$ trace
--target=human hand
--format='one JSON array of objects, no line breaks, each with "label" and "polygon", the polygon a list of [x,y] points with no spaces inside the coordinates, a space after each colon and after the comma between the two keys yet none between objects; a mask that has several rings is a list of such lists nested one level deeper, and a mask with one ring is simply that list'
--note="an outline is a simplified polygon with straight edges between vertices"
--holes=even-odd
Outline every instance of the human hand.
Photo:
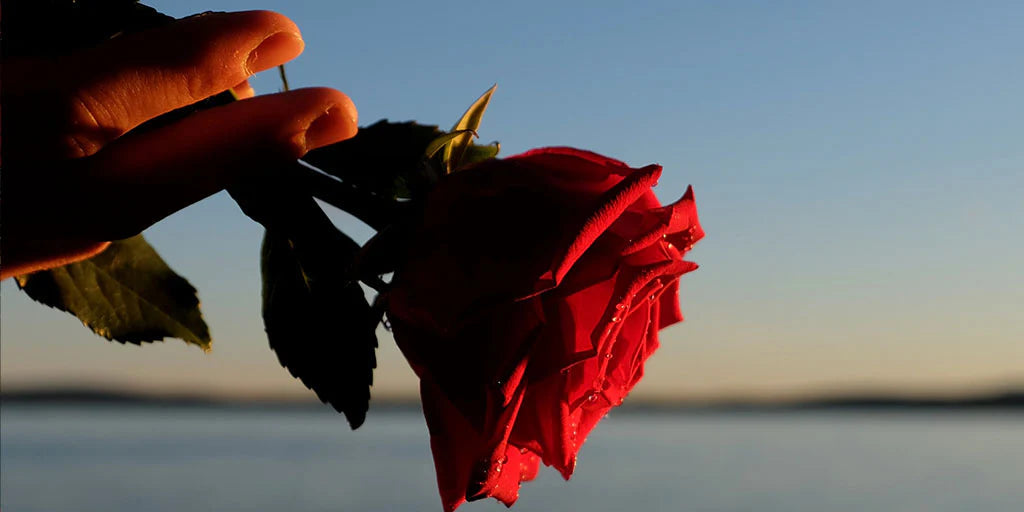
[{"label": "human hand", "polygon": [[[256,97],[246,81],[251,74],[280,65],[298,55],[304,47],[297,27],[284,16],[264,11],[216,13],[178,20],[160,28],[115,37],[96,47],[55,58],[4,58],[2,186],[0,229],[0,278],[55,267],[90,257],[104,249],[109,241],[134,235],[168,215],[227,187],[251,168],[288,162],[313,149],[352,137],[357,131],[357,111],[348,97],[334,89],[312,88]],[[231,88],[245,100],[197,113],[175,123],[139,133],[130,130],[162,114],[196,102]]]}]

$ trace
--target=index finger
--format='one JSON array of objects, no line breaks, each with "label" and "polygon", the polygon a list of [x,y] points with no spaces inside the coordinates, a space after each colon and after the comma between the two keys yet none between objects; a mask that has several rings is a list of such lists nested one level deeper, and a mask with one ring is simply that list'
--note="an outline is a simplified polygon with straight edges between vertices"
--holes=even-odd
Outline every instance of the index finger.
[{"label": "index finger", "polygon": [[163,27],[113,38],[108,42],[77,55],[74,67],[82,78],[71,92],[72,120],[85,129],[75,137],[85,156],[93,153],[108,142],[150,119],[224,91],[244,81],[252,74],[284,63],[300,54],[304,46],[299,30],[294,23],[282,15],[267,11],[249,11],[233,13],[213,13],[177,20]]}]

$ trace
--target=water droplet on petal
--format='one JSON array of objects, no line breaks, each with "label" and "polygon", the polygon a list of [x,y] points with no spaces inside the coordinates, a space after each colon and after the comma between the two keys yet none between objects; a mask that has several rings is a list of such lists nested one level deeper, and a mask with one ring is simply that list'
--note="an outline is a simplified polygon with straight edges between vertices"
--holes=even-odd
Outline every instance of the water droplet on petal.
[{"label": "water droplet on petal", "polygon": [[611,318],[611,322],[616,323],[621,321],[621,318],[618,316],[614,316]]},{"label": "water droplet on petal", "polygon": [[613,357],[611,353],[607,353],[604,355],[605,359],[611,359]]},{"label": "water droplet on petal", "polygon": [[621,311],[626,309],[626,305],[623,303],[619,303],[615,305],[615,309]]}]

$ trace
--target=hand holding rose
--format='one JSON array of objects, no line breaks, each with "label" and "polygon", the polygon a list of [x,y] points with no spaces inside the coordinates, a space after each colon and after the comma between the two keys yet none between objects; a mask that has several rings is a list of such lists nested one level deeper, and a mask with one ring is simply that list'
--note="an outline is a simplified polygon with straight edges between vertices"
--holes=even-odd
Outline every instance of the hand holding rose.
[{"label": "hand holding rose", "polygon": [[2,252],[0,278],[62,265],[103,251],[108,241],[134,235],[166,216],[220,190],[254,166],[292,161],[307,151],[353,136],[357,129],[355,108],[347,96],[330,88],[312,88],[253,98],[195,114],[175,123],[139,133],[130,132],[148,120],[231,88],[242,98],[254,94],[245,81],[253,73],[280,65],[298,55],[304,47],[297,27],[287,18],[267,11],[207,14],[176,21],[166,26],[112,38],[98,46],[61,56],[10,56],[6,50],[3,58]]},{"label": "hand holding rose", "polygon": [[[264,318],[271,346],[289,371],[352,420],[354,429],[365,415],[375,360],[375,326],[386,313],[402,351],[418,376],[442,502],[450,512],[466,501],[493,497],[509,505],[517,500],[520,482],[534,478],[542,461],[570,478],[581,445],[600,419],[621,402],[640,379],[646,359],[658,348],[658,330],[682,320],[678,301],[679,277],[697,267],[682,258],[703,235],[691,192],[663,207],[652,192],[662,169],[656,164],[637,169],[597,154],[570,148],[546,148],[496,160],[497,146],[462,161],[493,89],[476,101],[449,134],[415,123],[376,123],[359,137],[308,156],[325,174],[294,164],[305,152],[354,136],[357,114],[349,98],[329,88],[306,89],[255,98],[246,81],[251,74],[293,59],[304,47],[297,28],[287,18],[267,12],[198,15],[139,32],[101,32],[100,45],[66,54],[48,47],[35,51],[18,36],[20,52],[4,48],[1,278],[62,265],[97,254],[112,240],[130,237],[173,212],[229,186],[243,210],[267,227],[262,256]],[[120,276],[112,286],[152,283],[170,274],[185,292],[182,301],[164,300],[167,289],[144,289],[161,299],[147,302],[154,316],[120,319],[129,304],[113,302],[93,280],[78,281],[65,269],[33,274],[18,282],[35,300],[70,311],[96,330],[96,319],[112,324],[96,332],[124,341],[187,336],[146,319],[168,316],[159,304],[189,304],[167,310],[204,326],[194,289],[150,251],[148,272],[139,270],[136,256],[117,257],[120,242],[109,251],[105,268]],[[318,197],[371,221],[381,237],[362,248],[330,222],[312,198]],[[171,120],[163,115],[230,89],[243,100]],[[147,7],[128,1],[128,13],[171,20]],[[96,287],[92,297],[68,307],[65,297]],[[371,308],[359,280],[381,292]],[[258,179],[238,182],[248,170]],[[266,212],[286,211],[280,219]]]}]

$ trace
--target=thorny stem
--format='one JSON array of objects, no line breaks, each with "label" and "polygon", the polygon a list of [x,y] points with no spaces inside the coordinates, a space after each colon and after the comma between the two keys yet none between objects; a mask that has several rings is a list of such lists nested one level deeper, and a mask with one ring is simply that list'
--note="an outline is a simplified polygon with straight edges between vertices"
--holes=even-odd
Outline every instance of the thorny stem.
[{"label": "thorny stem", "polygon": [[313,196],[354,216],[379,232],[397,221],[405,209],[402,204],[392,200],[361,191],[352,185],[339,180],[328,175],[308,164],[300,160],[300,167],[303,172],[301,178]]},{"label": "thorny stem", "polygon": [[289,83],[287,78],[284,63],[278,66],[280,78],[282,83],[282,88],[284,92],[290,91]]}]

